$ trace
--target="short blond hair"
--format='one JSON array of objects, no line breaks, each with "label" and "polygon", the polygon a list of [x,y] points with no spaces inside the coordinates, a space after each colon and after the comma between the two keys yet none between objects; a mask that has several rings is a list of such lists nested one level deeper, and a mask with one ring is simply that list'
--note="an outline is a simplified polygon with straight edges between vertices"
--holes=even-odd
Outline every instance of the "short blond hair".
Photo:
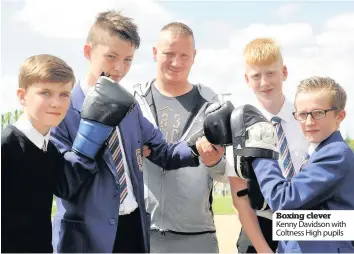
[{"label": "short blond hair", "polygon": [[275,62],[280,61],[281,64],[283,64],[283,60],[280,46],[276,41],[270,38],[256,38],[247,44],[244,50],[243,56],[246,64],[253,65],[269,65]]},{"label": "short blond hair", "polygon": [[86,43],[90,43],[94,46],[98,44],[103,44],[104,42],[102,39],[102,33],[108,32],[110,36],[117,36],[123,40],[128,41],[134,45],[136,49],[140,47],[140,38],[137,25],[134,23],[132,18],[127,17],[123,15],[118,11],[113,10],[109,10],[104,12],[98,13],[98,14],[94,23],[91,27],[87,36]]},{"label": "short blond hair", "polygon": [[186,37],[190,36],[192,38],[193,42],[194,46],[195,45],[195,41],[193,32],[191,28],[187,25],[183,23],[179,22],[173,22],[166,24],[161,30],[161,32],[168,31],[169,31],[175,36],[179,36]]},{"label": "short blond hair", "polygon": [[295,99],[296,101],[296,98],[299,93],[319,91],[323,90],[329,92],[332,107],[337,107],[338,110],[342,110],[345,108],[346,104],[347,96],[345,91],[336,81],[331,78],[327,77],[316,76],[312,76],[312,77],[302,80],[297,88]]},{"label": "short blond hair", "polygon": [[35,83],[61,83],[65,84],[71,82],[73,86],[75,82],[74,72],[71,67],[63,60],[58,57],[52,55],[46,54],[41,54],[32,56],[26,59],[20,67],[19,74],[19,88],[23,88],[26,89]]}]

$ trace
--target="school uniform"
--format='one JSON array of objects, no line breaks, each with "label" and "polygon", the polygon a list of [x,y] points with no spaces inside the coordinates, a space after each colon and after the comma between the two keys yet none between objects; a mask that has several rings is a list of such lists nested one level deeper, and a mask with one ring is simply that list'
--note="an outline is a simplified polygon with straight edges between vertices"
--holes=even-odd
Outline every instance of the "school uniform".
[{"label": "school uniform", "polygon": [[161,132],[143,117],[139,105],[135,106],[116,128],[124,169],[125,179],[127,180],[127,195],[122,204],[120,200],[122,193],[126,193],[121,187],[118,178],[118,173],[108,144],[104,145],[93,162],[78,154],[71,152],[71,148],[77,134],[81,118],[80,114],[85,96],[92,88],[86,84],[84,80],[80,80],[74,87],[72,91],[71,102],[67,115],[60,125],[52,130],[51,137],[54,143],[65,157],[66,161],[79,168],[85,168],[94,173],[91,179],[81,186],[80,192],[70,200],[57,199],[57,211],[53,223],[53,246],[59,252],[149,252],[149,241],[150,215],[146,213],[144,202],[144,193],[142,159],[143,145],[148,145],[151,150],[150,160],[168,170],[186,166],[197,166],[199,162],[198,158],[192,155],[192,151],[185,142],[168,145],[162,136]]},{"label": "school uniform", "polygon": [[[294,176],[291,180],[286,180],[281,173],[277,161],[265,159],[256,159],[252,164],[263,195],[268,204],[273,211],[282,210],[299,210],[303,209],[330,210],[354,210],[354,191],[353,187],[354,177],[354,154],[342,137],[339,131],[336,131],[323,141],[317,146],[312,144],[309,149],[310,155],[308,162],[303,165],[299,173]],[[354,248],[351,241],[280,241],[278,247],[278,253],[288,253],[292,252],[299,253],[335,253],[339,252],[350,253],[354,253]]]},{"label": "school uniform", "polygon": [[49,140],[50,131],[45,137],[34,128],[29,120],[28,121],[23,114],[18,121],[12,125],[8,125],[3,131],[1,135],[1,154],[2,210],[1,212],[2,222],[1,226],[2,230],[2,252],[44,252],[48,253],[53,251],[52,244],[51,212],[52,206],[53,194],[64,197],[69,197],[71,193],[67,180],[66,172],[63,169],[64,161],[62,156],[56,148]]}]

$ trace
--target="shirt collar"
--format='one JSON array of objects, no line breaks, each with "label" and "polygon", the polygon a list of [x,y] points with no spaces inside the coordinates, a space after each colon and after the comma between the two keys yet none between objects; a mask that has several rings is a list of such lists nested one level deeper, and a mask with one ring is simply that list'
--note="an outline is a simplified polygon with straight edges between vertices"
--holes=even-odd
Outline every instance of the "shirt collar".
[{"label": "shirt collar", "polygon": [[292,113],[294,110],[294,105],[285,97],[284,103],[279,112],[277,115],[274,115],[269,112],[261,106],[259,102],[258,103],[258,108],[261,112],[267,119],[267,120],[271,121],[272,117],[277,116],[283,120],[284,122],[288,123],[290,122],[292,117]]},{"label": "shirt collar", "polygon": [[36,129],[33,126],[31,122],[27,118],[23,113],[18,120],[18,121],[14,123],[14,126],[18,129],[33,143],[40,149],[42,149],[45,141],[45,150],[47,150],[50,135],[50,131],[44,136]]},{"label": "shirt collar", "polygon": [[308,155],[311,156],[312,154],[318,146],[320,143],[310,143],[308,150]]},{"label": "shirt collar", "polygon": [[83,78],[79,80],[81,81],[79,82],[84,95],[86,96],[92,89],[94,89],[95,86],[91,86],[87,84],[86,80]]}]

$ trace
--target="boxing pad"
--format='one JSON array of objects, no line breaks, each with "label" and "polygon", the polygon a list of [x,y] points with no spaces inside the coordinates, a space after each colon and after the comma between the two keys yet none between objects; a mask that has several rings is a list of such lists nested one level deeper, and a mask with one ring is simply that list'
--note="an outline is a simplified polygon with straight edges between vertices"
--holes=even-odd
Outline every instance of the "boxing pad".
[{"label": "boxing pad", "polygon": [[252,161],[256,158],[261,158],[278,159],[278,153],[276,149],[276,145],[277,141],[274,127],[261,113],[258,109],[250,105],[245,105],[236,109],[232,112],[230,121],[232,134],[235,171],[237,176],[248,180],[248,186],[247,193],[252,208],[258,210],[264,210],[269,208],[263,197],[252,166]]},{"label": "boxing pad", "polygon": [[246,104],[234,110],[231,115],[230,123],[231,127],[235,169],[237,176],[246,179],[256,179],[251,163],[254,158],[262,158],[277,159],[278,157],[276,146],[277,141],[274,127],[261,113],[260,111],[253,106]]},{"label": "boxing pad", "polygon": [[277,141],[275,129],[271,122],[266,119],[258,109],[253,106],[246,104],[236,109],[232,112],[230,121],[232,136],[232,142],[234,149],[234,155],[257,158],[261,158],[278,159],[278,154],[276,146]]},{"label": "boxing pad", "polygon": [[233,105],[229,100],[223,104],[215,103],[209,106],[206,111],[206,116],[204,122],[204,134],[208,141],[213,144],[218,145],[226,146],[228,145],[232,145],[232,138],[230,126],[230,118],[233,111],[235,109]]},{"label": "boxing pad", "polygon": [[135,99],[128,91],[111,79],[102,75],[98,80],[94,88],[86,97],[83,104],[81,115],[81,119],[77,135],[74,141],[72,149],[74,151],[92,159],[96,156],[97,153],[112,131],[134,107],[136,103]]}]

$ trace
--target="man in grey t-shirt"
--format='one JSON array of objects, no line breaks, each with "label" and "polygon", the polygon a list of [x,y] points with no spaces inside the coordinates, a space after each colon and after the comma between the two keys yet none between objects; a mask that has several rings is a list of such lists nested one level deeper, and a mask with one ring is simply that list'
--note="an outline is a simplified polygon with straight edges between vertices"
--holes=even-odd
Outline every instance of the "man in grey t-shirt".
[{"label": "man in grey t-shirt", "polygon": [[[225,169],[224,149],[218,146],[215,151],[209,142],[210,146],[207,153],[207,159],[201,162],[199,167],[193,168],[187,167],[172,171],[166,171],[144,159],[143,165],[146,211],[151,214],[151,221],[150,244],[152,253],[218,253],[218,247],[211,205],[213,180],[227,180],[224,175]],[[157,44],[153,49],[153,55],[157,64],[157,73],[156,80],[143,84],[135,85],[135,96],[146,118],[161,129],[167,141],[171,143],[179,140],[186,141],[189,137],[203,128],[203,123],[206,108],[212,103],[218,101],[218,96],[208,87],[197,84],[193,85],[188,80],[189,73],[193,64],[196,51],[194,47],[194,39],[192,30],[183,23],[171,23],[162,28]]]}]

